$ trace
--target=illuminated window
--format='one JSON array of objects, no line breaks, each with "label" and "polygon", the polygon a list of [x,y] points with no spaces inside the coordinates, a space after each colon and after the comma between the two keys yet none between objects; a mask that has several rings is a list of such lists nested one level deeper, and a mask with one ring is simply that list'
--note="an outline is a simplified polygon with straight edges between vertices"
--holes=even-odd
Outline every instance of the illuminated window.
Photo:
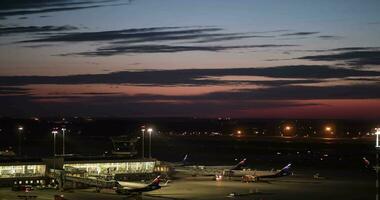
[{"label": "illuminated window", "polygon": [[91,175],[92,174],[103,174],[130,173],[150,173],[154,171],[155,163],[156,162],[116,162],[112,163],[85,163],[81,164],[77,163],[69,164],[65,164],[64,167],[71,167],[79,169],[84,170]]},{"label": "illuminated window", "polygon": [[16,165],[12,166],[0,166],[0,178],[5,178],[24,177],[31,177],[44,176],[45,174],[46,166],[44,165]]}]

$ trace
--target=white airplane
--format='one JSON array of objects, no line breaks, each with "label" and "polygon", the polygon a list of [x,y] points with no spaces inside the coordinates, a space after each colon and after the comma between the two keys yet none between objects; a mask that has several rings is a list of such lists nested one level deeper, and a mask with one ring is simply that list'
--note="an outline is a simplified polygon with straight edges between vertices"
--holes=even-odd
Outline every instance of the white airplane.
[{"label": "white airplane", "polygon": [[[153,180],[150,184],[140,183],[133,182],[117,181],[116,184],[116,193],[121,194],[127,195],[134,194],[141,194],[142,192],[146,192],[161,189],[159,188],[163,187],[159,185],[160,181],[160,176],[159,176]],[[164,186],[166,186],[168,182],[168,181],[163,185]]]},{"label": "white airplane", "polygon": [[274,171],[269,171],[249,170],[224,170],[222,174],[216,174],[216,180],[221,180],[226,177],[230,178],[231,177],[242,177],[244,181],[249,182],[255,182],[261,180],[259,179],[273,178],[277,178],[291,175],[292,174],[291,169],[291,164],[288,164],[280,170]]},{"label": "white airplane", "polygon": [[186,154],[183,159],[182,161],[178,162],[173,162],[169,164],[173,167],[178,167],[187,166],[189,164],[188,161],[188,154]]},{"label": "white airplane", "polygon": [[224,171],[229,170],[241,170],[246,161],[246,159],[244,159],[240,161],[240,162],[233,166],[213,166],[193,165],[179,165],[175,167],[175,171],[178,172],[186,174],[196,175],[207,176],[213,176],[216,174],[220,174]]}]

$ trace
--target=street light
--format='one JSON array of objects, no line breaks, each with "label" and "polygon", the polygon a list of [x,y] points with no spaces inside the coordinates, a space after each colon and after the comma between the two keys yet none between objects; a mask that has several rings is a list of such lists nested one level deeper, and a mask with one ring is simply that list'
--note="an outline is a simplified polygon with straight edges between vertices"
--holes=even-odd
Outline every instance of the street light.
[{"label": "street light", "polygon": [[63,147],[62,154],[65,155],[65,134],[66,128],[63,128],[61,129],[63,133]]},{"label": "street light", "polygon": [[55,130],[54,129],[51,133],[53,134],[54,144],[53,142],[54,154],[54,158],[56,155],[56,134],[59,132]]},{"label": "street light", "polygon": [[375,128],[376,142],[376,147],[375,145],[376,149],[376,200],[379,200],[379,151],[380,147],[379,144],[380,128]]},{"label": "street light", "polygon": [[148,128],[147,130],[149,134],[149,158],[153,158],[151,156],[151,137],[153,130],[152,128]]},{"label": "street light", "polygon": [[20,157],[22,154],[22,149],[21,145],[22,141],[22,133],[24,129],[22,126],[19,126],[18,129],[18,134],[19,132],[18,137],[18,153]]},{"label": "street light", "polygon": [[144,159],[144,153],[145,155],[144,148],[144,143],[145,137],[144,137],[146,129],[145,128],[144,126],[141,130],[142,132],[142,159]]},{"label": "street light", "polygon": [[55,159],[56,155],[56,134],[59,132],[57,130],[53,130],[52,132],[54,140],[53,147],[54,145],[54,156],[53,160],[54,159],[53,163],[54,173],[56,168],[56,166],[55,168],[56,164],[56,157]]},{"label": "street light", "polygon": [[285,126],[285,130],[288,131],[289,131],[293,128],[290,126]]},{"label": "street light", "polygon": [[380,128],[375,128],[376,133],[375,131],[376,139],[376,148],[379,148],[380,147],[379,144]]}]

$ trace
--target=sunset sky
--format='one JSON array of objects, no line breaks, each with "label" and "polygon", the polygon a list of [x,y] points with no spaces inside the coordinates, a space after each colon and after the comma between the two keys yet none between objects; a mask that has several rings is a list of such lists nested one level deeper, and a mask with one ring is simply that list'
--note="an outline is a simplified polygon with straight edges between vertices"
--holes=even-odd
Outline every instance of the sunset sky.
[{"label": "sunset sky", "polygon": [[0,8],[0,116],[22,117],[45,116],[141,117],[165,117],[169,116],[194,117],[297,118],[333,118],[380,119],[380,0],[320,0],[316,1],[296,0],[193,0],[189,1],[171,0],[1,0]]}]

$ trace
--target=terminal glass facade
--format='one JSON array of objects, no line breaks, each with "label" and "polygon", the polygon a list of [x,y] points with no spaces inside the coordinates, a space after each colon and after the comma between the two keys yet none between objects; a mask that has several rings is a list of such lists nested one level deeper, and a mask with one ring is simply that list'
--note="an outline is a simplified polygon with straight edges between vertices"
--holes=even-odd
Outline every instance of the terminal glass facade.
[{"label": "terminal glass facade", "polygon": [[97,175],[116,174],[120,174],[141,173],[150,173],[154,172],[155,162],[108,162],[106,163],[82,163],[64,164],[64,168],[68,168],[70,167],[82,170],[84,170],[90,175]]},{"label": "terminal glass facade", "polygon": [[28,177],[40,177],[45,176],[46,168],[46,166],[44,165],[11,165],[7,166],[0,166],[0,178],[9,178]]}]

